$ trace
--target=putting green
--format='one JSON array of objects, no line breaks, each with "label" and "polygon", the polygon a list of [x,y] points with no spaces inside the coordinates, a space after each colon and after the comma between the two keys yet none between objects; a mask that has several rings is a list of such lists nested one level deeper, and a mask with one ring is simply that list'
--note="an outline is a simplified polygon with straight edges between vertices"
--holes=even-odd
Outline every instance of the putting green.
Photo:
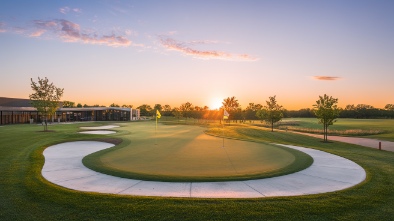
[{"label": "putting green", "polygon": [[195,126],[175,125],[160,125],[156,133],[153,124],[147,123],[133,123],[124,125],[121,129],[128,132],[120,138],[126,140],[120,146],[94,153],[84,158],[83,163],[88,167],[94,170],[108,174],[123,177],[146,180],[177,181],[215,181],[256,179],[277,176],[292,173],[308,167],[313,161],[311,157],[304,153],[295,150],[264,143],[249,142],[229,139],[225,139],[223,148],[223,139],[204,134],[205,128]]}]

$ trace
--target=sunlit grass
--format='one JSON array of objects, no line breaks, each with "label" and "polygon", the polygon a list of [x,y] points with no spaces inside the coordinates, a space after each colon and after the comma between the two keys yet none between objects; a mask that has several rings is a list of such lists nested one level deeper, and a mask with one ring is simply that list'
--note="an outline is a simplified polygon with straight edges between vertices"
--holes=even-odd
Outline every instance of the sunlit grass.
[{"label": "sunlit grass", "polygon": [[[96,140],[101,138],[116,139],[128,134],[121,131],[114,135],[85,135],[77,133],[80,126],[99,125],[103,123],[73,125],[52,125],[49,129],[55,132],[39,132],[43,127],[35,125],[13,125],[0,127],[0,220],[391,220],[394,215],[394,210],[391,202],[394,202],[394,153],[353,145],[336,142],[328,143],[322,143],[320,139],[284,132],[270,132],[266,130],[254,127],[225,126],[225,136],[233,136],[234,138],[277,143],[284,143],[314,148],[332,153],[354,161],[363,167],[367,173],[367,180],[358,186],[337,192],[305,196],[250,199],[197,199],[121,196],[105,194],[85,193],[67,189],[47,182],[41,175],[41,169],[44,163],[43,150],[48,146],[57,143],[75,140]],[[207,127],[211,133],[221,134],[221,128]]]}]

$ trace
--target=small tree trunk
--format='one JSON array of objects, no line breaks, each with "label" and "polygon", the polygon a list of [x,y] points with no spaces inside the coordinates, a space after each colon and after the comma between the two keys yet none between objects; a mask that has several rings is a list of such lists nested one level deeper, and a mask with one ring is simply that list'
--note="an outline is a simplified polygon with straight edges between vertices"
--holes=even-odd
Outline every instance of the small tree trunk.
[{"label": "small tree trunk", "polygon": [[271,132],[273,132],[274,123],[272,119],[271,124]]}]

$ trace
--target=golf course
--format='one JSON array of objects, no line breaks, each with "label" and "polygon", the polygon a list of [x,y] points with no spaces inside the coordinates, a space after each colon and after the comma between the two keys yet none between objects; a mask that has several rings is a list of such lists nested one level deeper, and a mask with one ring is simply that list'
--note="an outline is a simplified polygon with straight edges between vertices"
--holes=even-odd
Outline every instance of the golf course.
[{"label": "golf course", "polygon": [[[42,127],[37,125],[11,125],[0,127],[0,163],[2,172],[0,183],[0,220],[55,220],[67,218],[69,220],[123,220],[127,219],[136,220],[142,219],[159,220],[254,220],[258,219],[271,220],[390,220],[394,213],[392,206],[394,199],[394,192],[392,187],[394,183],[394,153],[355,145],[337,142],[324,143],[319,139],[283,131],[270,132],[267,128],[245,125],[226,125],[224,129],[218,124],[202,125],[194,125],[193,121],[167,124],[159,124],[156,132],[154,121],[125,123],[105,122],[49,125],[49,132],[42,132]],[[75,191],[49,182],[40,174],[45,161],[43,153],[47,147],[71,141],[98,141],[111,143],[116,146],[91,154],[84,158],[84,164],[91,167],[94,162],[102,161],[94,170],[122,177],[137,177],[148,180],[198,181],[213,180],[239,180],[277,176],[281,174],[294,173],[288,169],[299,164],[298,171],[311,164],[311,159],[298,151],[293,152],[286,148],[282,148],[272,143],[297,145],[323,151],[340,156],[355,162],[366,170],[367,176],[362,183],[347,189],[334,192],[301,196],[246,199],[213,199],[129,196]],[[112,134],[81,134],[81,127],[103,126],[106,125],[117,125],[121,127],[108,129],[117,132]],[[205,168],[214,168],[210,174],[204,174]],[[237,170],[231,169],[229,158]],[[223,134],[226,138],[222,148]],[[269,167],[265,162],[275,165]],[[271,158],[278,159],[271,162]]]},{"label": "golf course", "polygon": [[128,133],[127,140],[117,147],[95,153],[90,155],[83,160],[85,166],[100,172],[121,177],[145,180],[170,181],[208,181],[243,180],[272,177],[296,172],[310,166],[313,161],[309,155],[295,150],[266,143],[249,142],[232,139],[223,140],[221,138],[204,134],[206,128],[187,125],[162,125],[156,130],[153,124],[143,122],[125,125],[120,129],[124,133]]}]

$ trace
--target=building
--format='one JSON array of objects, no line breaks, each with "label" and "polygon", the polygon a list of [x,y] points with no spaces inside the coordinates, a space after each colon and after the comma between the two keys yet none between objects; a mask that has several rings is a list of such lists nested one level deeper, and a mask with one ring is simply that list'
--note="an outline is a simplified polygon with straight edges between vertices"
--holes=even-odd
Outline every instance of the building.
[{"label": "building", "polygon": [[[50,121],[55,122],[89,121],[123,121],[140,120],[140,111],[137,109],[113,107],[99,107],[77,108],[64,108],[60,107]],[[39,123],[43,121],[43,118],[35,108],[31,106],[29,99],[8,98],[0,97],[0,125],[8,124],[27,123]]]}]

